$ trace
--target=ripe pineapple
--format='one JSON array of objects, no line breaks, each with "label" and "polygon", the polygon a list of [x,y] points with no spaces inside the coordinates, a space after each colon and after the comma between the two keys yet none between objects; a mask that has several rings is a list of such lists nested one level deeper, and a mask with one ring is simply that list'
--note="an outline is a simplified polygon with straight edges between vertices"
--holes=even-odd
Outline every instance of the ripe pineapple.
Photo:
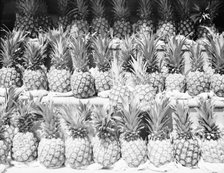
[{"label": "ripe pineapple", "polygon": [[114,21],[115,19],[113,27],[114,32],[114,36],[121,39],[122,37],[123,39],[126,35],[130,35],[132,31],[131,29],[131,25],[128,19],[130,16],[130,12],[126,4],[128,2],[125,0],[112,0],[113,5]]},{"label": "ripe pineapple", "polygon": [[114,118],[115,118],[117,122],[117,126],[120,128],[120,132],[121,134],[119,138],[121,147],[121,153],[122,157],[129,167],[137,167],[142,164],[146,162],[147,158],[147,152],[146,141],[144,141],[140,135],[141,130],[143,129],[145,125],[143,123],[142,118],[141,116],[142,112],[141,108],[138,103],[135,99],[133,95],[131,97],[127,98],[122,98],[122,102],[119,106],[119,110],[117,114],[116,114]]},{"label": "ripe pineapple", "polygon": [[0,53],[2,58],[0,60],[3,66],[0,70],[0,87],[4,88],[8,88],[12,86],[16,86],[20,87],[22,84],[20,66],[20,61],[21,57],[23,54],[23,45],[25,44],[26,40],[24,31],[21,30],[17,31],[13,30],[15,31],[10,32],[10,31],[6,33],[6,36],[1,38],[1,47],[2,49]]},{"label": "ripe pineapple", "polygon": [[209,35],[209,31],[204,27],[208,27],[211,29],[215,32],[216,30],[214,23],[214,20],[215,18],[218,14],[218,10],[220,9],[222,2],[218,0],[213,0],[211,1],[206,1],[205,3],[201,3],[200,5],[195,3],[194,6],[193,10],[194,9],[193,13],[191,17],[194,21],[196,25],[196,35],[198,39],[205,37],[206,37]]},{"label": "ripe pineapple", "polygon": [[65,150],[66,164],[75,169],[90,165],[92,158],[92,148],[90,138],[90,130],[89,126],[90,112],[85,112],[84,108],[83,110],[81,109],[83,105],[79,106],[79,105],[75,106],[69,105],[66,105],[62,106],[62,114],[61,114],[66,123],[68,127],[69,132],[69,136],[65,141]]},{"label": "ripe pineapple", "polygon": [[193,38],[195,30],[194,23],[194,22],[191,18],[191,13],[190,4],[189,0],[177,0],[177,10],[179,14],[180,18],[180,19],[177,25],[177,33],[186,37]]},{"label": "ripe pineapple", "polygon": [[88,51],[89,45],[88,40],[88,36],[79,36],[76,38],[73,36],[70,41],[72,59],[73,65],[73,69],[74,71],[71,77],[71,85],[72,91],[75,97],[78,98],[88,98],[94,96],[96,92],[95,89],[95,82],[93,77],[89,71],[88,66],[88,55],[89,57]]},{"label": "ripe pineapple", "polygon": [[138,13],[139,19],[135,25],[134,30],[136,32],[144,33],[145,32],[153,32],[155,31],[154,22],[152,18],[153,12],[152,0],[139,0],[139,6]]},{"label": "ripe pineapple", "polygon": [[86,1],[84,0],[74,0],[74,5],[75,5],[73,18],[71,24],[71,30],[72,34],[74,32],[80,34],[88,34],[89,30],[89,25],[87,20],[87,16],[89,11],[88,9],[88,5]]},{"label": "ripe pineapple", "polygon": [[91,31],[92,33],[103,34],[108,33],[108,32],[110,28],[110,27],[109,23],[105,16],[105,11],[104,0],[91,0],[92,6],[92,10],[94,17],[92,21],[91,27]]},{"label": "ripe pineapple", "polygon": [[72,63],[71,62],[71,55],[69,47],[69,35],[68,31],[63,31],[61,27],[59,30],[52,30],[50,31],[48,36],[49,42],[51,46],[51,50],[50,54],[51,60],[51,66],[49,71],[47,75],[49,86],[50,91],[56,92],[60,92],[62,93],[71,91],[71,85],[70,83]]},{"label": "ripe pineapple", "polygon": [[157,35],[161,37],[165,37],[173,35],[177,34],[176,33],[176,28],[174,18],[174,11],[170,0],[160,0],[157,2],[158,4],[159,20],[157,30]]},{"label": "ripe pineapple", "polygon": [[176,90],[182,92],[185,90],[185,77],[184,75],[185,59],[183,50],[182,50],[185,43],[185,38],[180,38],[173,36],[172,36],[166,46],[165,51],[165,58],[164,60],[166,65],[168,69],[168,74],[165,80],[165,87],[167,91],[171,91]]},{"label": "ripe pineapple", "polygon": [[224,147],[223,149],[224,142],[223,133],[222,133],[220,128],[216,123],[215,117],[214,106],[211,100],[212,99],[205,100],[201,99],[203,100],[200,100],[198,111],[199,115],[199,120],[200,130],[202,133],[203,138],[202,139],[202,143],[201,147],[202,151],[202,157],[205,162],[216,163],[224,163]]},{"label": "ripe pineapple", "polygon": [[37,40],[29,40],[26,45],[25,48],[25,50],[23,58],[24,62],[23,64],[25,69],[23,75],[23,84],[27,90],[36,90],[43,89],[47,90],[48,86],[46,73],[44,67],[44,61],[46,57],[46,52],[47,44],[46,40],[43,36],[39,36]]},{"label": "ripe pineapple", "polygon": [[173,148],[174,152],[174,159],[183,166],[188,167],[192,167],[197,166],[198,163],[200,159],[201,153],[201,151],[198,139],[195,136],[192,129],[192,121],[190,120],[189,107],[189,106],[185,104],[178,101],[175,102],[177,103],[171,107],[174,111],[174,122],[175,128],[174,128],[177,135],[174,140]]},{"label": "ripe pineapple", "polygon": [[148,142],[147,146],[148,150],[148,158],[151,163],[157,167],[158,167],[171,162],[173,159],[173,147],[171,143],[170,133],[172,129],[171,128],[170,126],[172,121],[171,118],[171,114],[172,114],[170,106],[170,100],[167,98],[163,97],[159,99],[154,101],[149,110],[147,111],[146,124],[150,133],[148,137]]},{"label": "ripe pineapple", "polygon": [[95,162],[100,164],[101,165],[105,168],[107,168],[111,166],[119,160],[121,156],[120,157],[120,152],[121,152],[117,128],[116,124],[112,117],[114,113],[112,110],[107,110],[107,108],[103,107],[96,106],[94,110],[93,109],[92,119],[95,128],[96,134],[93,140],[93,152],[94,160]]},{"label": "ripe pineapple", "polygon": [[193,44],[189,47],[190,53],[190,55],[191,71],[187,74],[186,79],[187,89],[189,94],[193,96],[195,96],[199,94],[204,92],[208,92],[210,87],[209,80],[209,76],[205,74],[204,67],[205,61],[204,57],[202,53],[202,46],[196,43],[194,44]]},{"label": "ripe pineapple", "polygon": [[98,71],[95,76],[94,75],[95,81],[96,91],[99,92],[107,90],[110,90],[112,86],[112,82],[110,69],[112,56],[112,52],[111,47],[112,41],[109,37],[108,35],[98,35],[97,37],[92,40],[93,46],[93,57],[95,61]]},{"label": "ripe pineapple", "polygon": [[211,37],[208,37],[208,40],[204,46],[208,55],[209,59],[209,63],[211,64],[213,71],[214,69],[214,73],[210,78],[210,88],[216,95],[220,97],[224,97],[224,58],[223,54],[224,44],[224,37],[220,34],[215,34],[211,32]]},{"label": "ripe pineapple", "polygon": [[62,166],[64,164],[65,160],[65,145],[63,140],[59,122],[59,118],[54,115],[54,106],[52,102],[48,103],[49,104],[38,103],[39,110],[39,114],[41,114],[43,118],[43,122],[41,124],[41,137],[38,148],[38,160],[41,164],[47,168],[58,168]]},{"label": "ripe pineapple", "polygon": [[37,157],[37,155],[38,139],[33,129],[35,122],[35,114],[34,103],[31,99],[27,101],[20,101],[18,104],[18,111],[19,115],[17,121],[16,120],[16,125],[18,129],[18,131],[14,136],[12,146],[12,157],[15,161],[22,162],[29,162],[35,160]]}]

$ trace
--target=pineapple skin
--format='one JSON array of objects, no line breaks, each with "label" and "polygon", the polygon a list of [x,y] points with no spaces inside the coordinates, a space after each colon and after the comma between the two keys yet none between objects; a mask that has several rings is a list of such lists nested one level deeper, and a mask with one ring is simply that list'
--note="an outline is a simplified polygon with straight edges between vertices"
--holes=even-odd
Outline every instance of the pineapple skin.
[{"label": "pineapple skin", "polygon": [[49,85],[49,89],[54,92],[59,92],[63,93],[71,91],[71,86],[70,82],[71,74],[68,70],[64,69],[63,70],[59,70],[55,68],[51,68],[47,75]]},{"label": "pineapple skin", "polygon": [[42,70],[36,70],[38,71],[30,70],[25,70],[23,76],[23,83],[24,85],[27,90],[42,90],[40,89],[47,90],[48,88],[48,86],[47,77],[44,71]]},{"label": "pineapple skin", "polygon": [[81,138],[79,137],[75,138],[69,137],[65,142],[65,150],[66,164],[67,164],[72,168],[79,168],[90,165],[92,160],[92,150],[91,143],[88,137]]},{"label": "pineapple skin", "polygon": [[183,91],[185,84],[185,77],[184,75],[175,73],[176,74],[168,74],[168,75],[165,80],[165,87],[167,91],[171,91],[176,90],[182,92],[183,92]]},{"label": "pineapple skin", "polygon": [[163,37],[168,35],[169,36],[175,35],[176,33],[176,27],[174,23],[170,21],[161,21],[158,23],[157,34],[157,35]]},{"label": "pineapple skin", "polygon": [[174,159],[183,166],[188,167],[193,167],[197,165],[200,159],[201,155],[201,150],[199,145],[199,141],[198,140],[194,138],[190,139],[185,139],[181,138],[183,139],[176,139],[174,142],[173,151],[174,149]]},{"label": "pineapple skin", "polygon": [[107,137],[104,139],[100,139],[97,135],[93,140],[93,151],[94,161],[97,163],[101,164],[104,168],[112,166],[115,163],[119,160],[121,156],[120,155],[121,151],[119,141],[118,141],[115,139],[111,139]]},{"label": "pineapple skin", "polygon": [[79,19],[81,20],[75,19],[77,20],[72,21],[70,28],[71,33],[74,32],[76,32],[81,35],[88,34],[89,32],[89,25],[87,21],[88,20]]},{"label": "pineapple skin", "polygon": [[144,33],[147,32],[145,33],[155,32],[154,22],[151,20],[143,19],[139,19],[141,20],[138,20],[136,24],[134,24],[136,25],[132,27],[135,29],[132,29],[136,32]]},{"label": "pineapple skin", "polygon": [[0,140],[0,164],[6,164],[7,162],[7,160],[9,153],[10,148],[7,141],[3,140]]},{"label": "pineapple skin", "polygon": [[53,139],[42,138],[39,144],[38,149],[38,159],[40,163],[41,164],[47,168],[58,168],[62,166],[64,164],[65,160],[65,146],[64,142],[60,139],[51,138]]},{"label": "pineapple skin", "polygon": [[93,77],[90,72],[74,72],[72,76],[71,77],[71,86],[73,94],[76,98],[88,98],[94,96],[96,92],[95,87],[95,81]]},{"label": "pineapple skin", "polygon": [[38,144],[37,139],[34,135],[34,134],[29,132],[25,133],[21,133],[19,132],[14,136],[13,140],[12,155],[12,157],[13,159],[19,162],[29,162],[35,160],[37,157],[37,150]]},{"label": "pineapple skin", "polygon": [[128,165],[130,167],[137,167],[142,164],[144,164],[147,160],[147,148],[146,143],[145,141],[141,139],[126,141],[121,135],[120,139],[121,147],[121,153],[122,157]]},{"label": "pineapple skin", "polygon": [[184,19],[186,20],[180,20],[177,25],[177,32],[181,35],[185,36],[189,36],[191,34],[192,36],[190,37],[191,39],[195,32],[194,22],[189,18]]},{"label": "pineapple skin", "polygon": [[131,35],[132,31],[132,29],[131,25],[129,21],[122,20],[118,20],[117,22],[116,20],[113,27],[114,31],[114,36],[121,39],[128,35]]},{"label": "pineapple skin", "polygon": [[211,82],[210,80],[211,86],[211,90],[214,91],[215,94],[220,97],[224,97],[224,75],[218,74],[213,74],[211,77]]},{"label": "pineapple skin", "polygon": [[224,140],[222,137],[221,139],[215,140],[203,140],[202,146],[201,144],[202,154],[202,158],[205,162],[216,163],[224,163]]},{"label": "pineapple skin", "polygon": [[101,92],[104,91],[109,90],[111,89],[113,84],[112,85],[112,81],[111,77],[110,72],[98,72],[98,74],[96,74],[95,78],[95,82],[96,90],[97,92]]},{"label": "pineapple skin", "polygon": [[156,90],[156,92],[159,92],[163,90],[164,86],[164,78],[162,74],[157,72],[155,73],[150,73],[147,78],[147,83],[153,84],[152,85]]},{"label": "pineapple skin", "polygon": [[16,86],[18,87],[22,86],[21,74],[18,72],[17,72],[15,68],[8,68],[4,67],[0,69],[0,87],[4,88],[4,87],[8,88],[12,86]]},{"label": "pineapple skin", "polygon": [[149,140],[147,146],[147,153],[149,161],[155,166],[158,167],[164,165],[173,161],[173,147],[170,140]]},{"label": "pineapple skin", "polygon": [[204,92],[209,92],[210,88],[209,79],[204,72],[201,72],[198,71],[194,72],[189,72],[189,73],[186,78],[187,89],[189,94],[193,96],[196,96]]},{"label": "pineapple skin", "polygon": [[91,31],[92,33],[103,34],[107,33],[109,31],[110,27],[108,20],[104,17],[97,17],[93,19],[92,22],[91,27]]}]

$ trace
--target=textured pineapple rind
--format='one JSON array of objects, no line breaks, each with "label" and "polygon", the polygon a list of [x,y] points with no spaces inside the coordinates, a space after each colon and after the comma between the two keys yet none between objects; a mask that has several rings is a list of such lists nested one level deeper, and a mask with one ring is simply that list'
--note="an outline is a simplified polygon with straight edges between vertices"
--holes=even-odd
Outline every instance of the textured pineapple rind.
[{"label": "textured pineapple rind", "polygon": [[128,21],[123,20],[119,20],[115,22],[113,27],[114,31],[114,36],[118,38],[124,38],[126,36],[131,35],[132,30],[131,27],[132,29],[130,22]]},{"label": "textured pineapple rind", "polygon": [[72,22],[70,26],[71,33],[73,32],[77,32],[79,34],[88,34],[89,30],[89,25],[87,21],[85,20],[76,20],[72,21]]},{"label": "textured pineapple rind", "polygon": [[171,36],[176,34],[176,28],[174,23],[170,21],[161,21],[158,23],[157,34],[157,35],[163,37],[168,35]]},{"label": "textured pineapple rind", "polygon": [[92,149],[90,140],[86,137],[87,138],[75,138],[69,137],[65,142],[65,148],[66,164],[70,166],[72,168],[79,168],[90,165],[92,160]]},{"label": "textured pineapple rind", "polygon": [[110,90],[112,87],[112,80],[110,75],[109,72],[99,72],[95,77],[95,81],[96,91],[98,92],[107,91],[105,90]]},{"label": "textured pineapple rind", "polygon": [[38,160],[40,163],[41,164],[47,168],[59,168],[64,164],[65,160],[65,145],[62,139],[56,139],[54,138],[50,139],[42,138],[39,144],[38,149]]},{"label": "textured pineapple rind", "polygon": [[93,19],[92,22],[91,27],[91,31],[92,33],[103,34],[107,33],[109,31],[110,27],[108,20],[104,17],[97,17]]},{"label": "textured pineapple rind", "polygon": [[7,142],[4,140],[0,140],[0,164],[5,164],[7,162],[7,158],[9,154],[9,149],[8,142]]},{"label": "textured pineapple rind", "polygon": [[0,87],[5,88],[5,87],[8,88],[12,86],[15,86],[20,87],[22,85],[21,74],[17,72],[15,68],[6,68],[4,67],[0,69]]},{"label": "textured pineapple rind", "polygon": [[29,162],[35,160],[37,157],[37,150],[38,144],[37,139],[34,135],[34,134],[29,132],[25,133],[20,133],[20,132],[16,134],[15,135],[13,139],[12,155],[13,159],[19,162]]},{"label": "textured pineapple rind", "polygon": [[168,75],[165,80],[165,87],[167,91],[172,91],[176,90],[182,92],[183,92],[183,91],[185,84],[185,76],[181,74],[168,74]]},{"label": "textured pineapple rind", "polygon": [[71,74],[68,70],[62,69],[64,70],[58,70],[54,68],[51,68],[47,75],[49,86],[49,90],[55,92],[59,92],[63,93],[71,91],[71,83],[70,85]]},{"label": "textured pineapple rind", "polygon": [[195,31],[194,22],[189,18],[188,18],[184,20],[180,20],[177,25],[177,30],[178,34],[185,36],[193,35]]},{"label": "textured pineapple rind", "polygon": [[224,139],[222,138],[223,139],[213,140],[203,140],[202,143],[201,147],[202,151],[202,158],[205,162],[214,163],[224,163]]},{"label": "textured pineapple rind", "polygon": [[120,138],[121,146],[121,153],[122,157],[126,163],[127,163],[129,167],[137,167],[142,164],[144,164],[147,160],[147,149],[146,142],[144,140],[140,139],[132,141],[133,140],[127,141],[122,138]]},{"label": "textured pineapple rind", "polygon": [[174,159],[183,166],[188,167],[192,167],[197,166],[198,163],[200,159],[201,155],[201,149],[199,145],[199,141],[196,139],[176,139],[174,142],[173,148],[174,152]]},{"label": "textured pineapple rind", "polygon": [[47,77],[44,71],[42,70],[32,71],[34,70],[25,70],[23,76],[23,83],[26,89],[29,90],[47,90],[48,86]]},{"label": "textured pineapple rind", "polygon": [[138,98],[141,104],[142,101],[143,103],[147,102],[148,103],[150,102],[155,98],[156,94],[156,89],[152,86],[148,84],[144,85],[138,85],[134,88],[133,93],[135,93],[137,99]]},{"label": "textured pineapple rind", "polygon": [[147,33],[153,32],[155,31],[154,22],[151,20],[143,19],[139,19],[141,20],[138,20],[136,24],[134,24],[136,25],[132,27],[135,29],[132,29],[136,32],[140,32],[140,33],[144,32],[142,33],[149,32]]},{"label": "textured pineapple rind", "polygon": [[215,74],[211,76],[211,90],[214,91],[215,94],[220,97],[224,97],[224,75],[219,74]]},{"label": "textured pineapple rind", "polygon": [[148,153],[148,158],[151,163],[155,166],[158,167],[164,165],[173,161],[173,147],[170,140],[161,140],[163,141],[157,140],[149,140],[147,145]]},{"label": "textured pineapple rind", "polygon": [[98,163],[104,167],[109,167],[113,165],[115,163],[120,159],[120,154],[121,150],[120,149],[120,145],[118,141],[114,140],[110,140],[109,138],[101,139],[100,138],[96,136],[93,140],[93,152],[94,160],[97,164]]},{"label": "textured pineapple rind", "polygon": [[111,90],[109,97],[110,104],[114,106],[116,106],[120,104],[121,102],[122,104],[122,98],[129,97],[131,93],[131,92],[127,86],[124,86],[114,85]]}]

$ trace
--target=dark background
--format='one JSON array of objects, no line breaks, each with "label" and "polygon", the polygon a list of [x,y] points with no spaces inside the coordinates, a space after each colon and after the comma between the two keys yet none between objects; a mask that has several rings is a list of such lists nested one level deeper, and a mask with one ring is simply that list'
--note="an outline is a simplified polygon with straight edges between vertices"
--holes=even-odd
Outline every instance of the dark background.
[{"label": "dark background", "polygon": [[[0,0],[1,1],[0,8],[0,13],[1,26],[5,25],[6,26],[10,29],[13,27],[15,19],[15,1],[17,0]],[[132,15],[131,17],[131,21],[134,22],[137,20],[136,15],[136,10],[138,6],[138,0],[127,0],[128,5]],[[219,15],[216,17],[215,22],[215,23],[219,31],[224,31],[224,8],[222,8],[221,10],[220,8]],[[48,11],[50,16],[57,16],[57,9],[56,0],[46,0],[46,2],[48,6]],[[105,2],[107,10],[107,17],[110,19],[112,19],[111,15],[111,0],[105,0]],[[190,0],[192,4],[196,2],[203,3],[208,0]],[[91,0],[86,0],[89,1]],[[222,0],[223,1],[224,3],[224,0]]]}]

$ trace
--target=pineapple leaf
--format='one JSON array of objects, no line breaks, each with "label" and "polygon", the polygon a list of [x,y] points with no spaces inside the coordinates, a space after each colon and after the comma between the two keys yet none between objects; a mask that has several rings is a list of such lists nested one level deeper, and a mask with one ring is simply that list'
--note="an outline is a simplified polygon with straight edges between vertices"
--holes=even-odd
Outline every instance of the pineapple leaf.
[{"label": "pineapple leaf", "polygon": [[130,16],[130,12],[126,3],[128,2],[125,0],[112,0],[113,8],[112,10],[114,14],[115,18],[115,19],[120,20],[125,20]]}]

